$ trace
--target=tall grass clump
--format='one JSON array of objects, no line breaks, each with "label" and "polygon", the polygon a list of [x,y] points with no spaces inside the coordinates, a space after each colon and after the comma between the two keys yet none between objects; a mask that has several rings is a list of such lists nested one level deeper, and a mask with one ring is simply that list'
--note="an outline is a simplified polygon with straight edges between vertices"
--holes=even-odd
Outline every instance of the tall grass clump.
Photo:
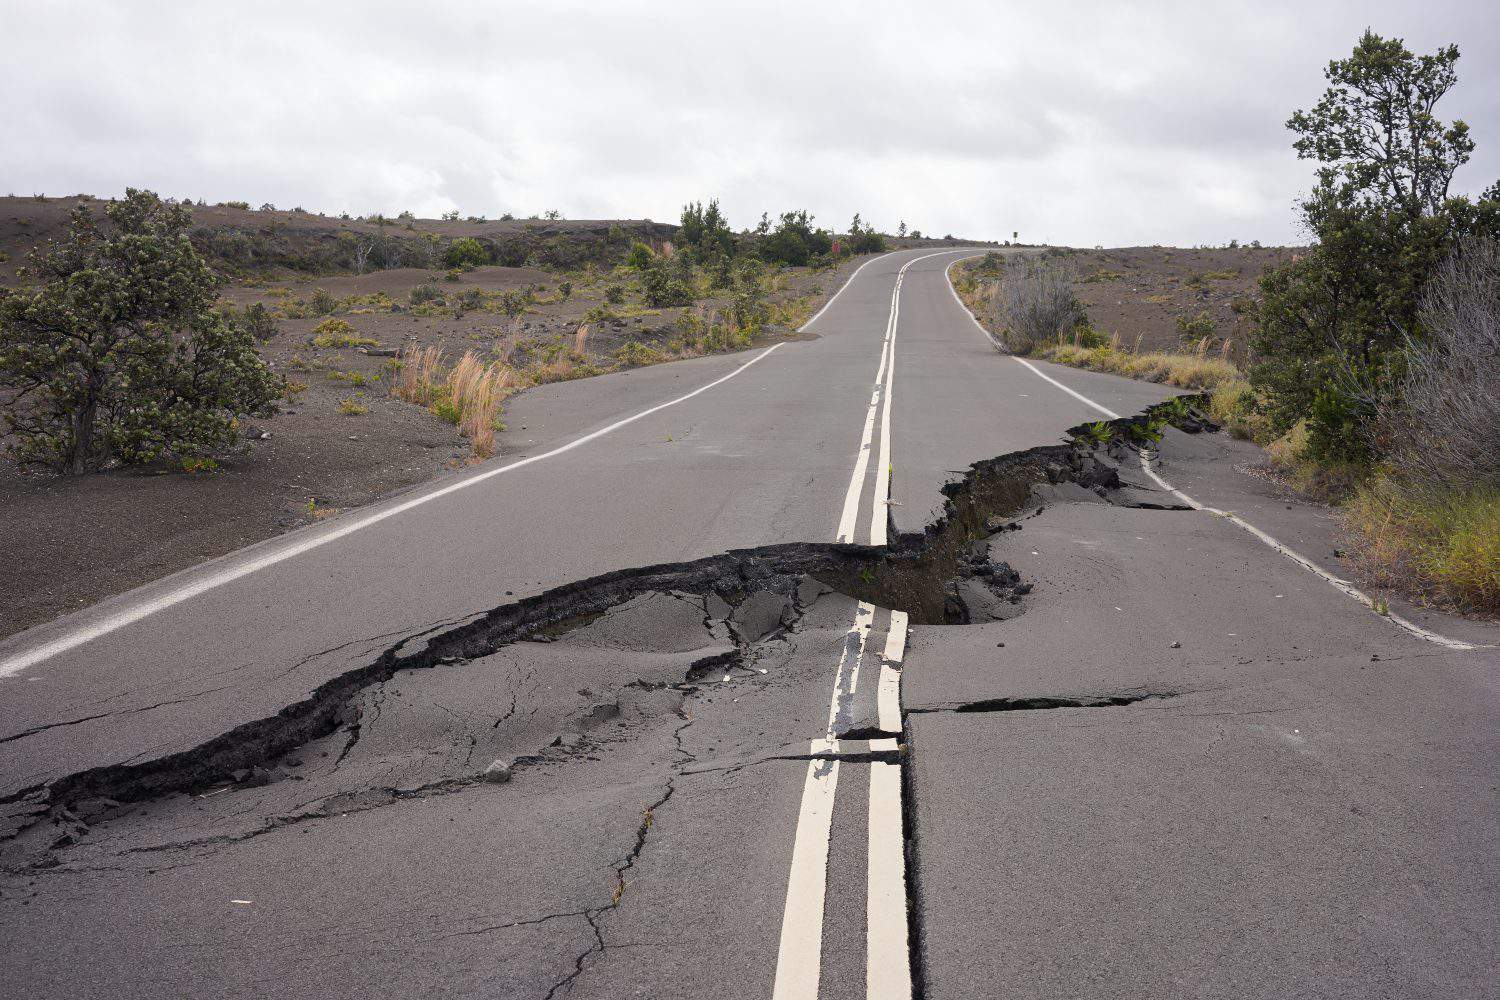
[{"label": "tall grass clump", "polygon": [[451,369],[445,369],[441,349],[412,345],[402,351],[396,372],[390,383],[392,396],[426,407],[437,416],[455,425],[470,441],[476,455],[483,458],[493,454],[494,438],[503,401],[518,385],[517,371],[504,361],[485,362],[472,352],[466,352]]},{"label": "tall grass clump", "polygon": [[435,387],[442,381],[439,373],[442,360],[442,351],[434,346],[422,347],[412,344],[402,349],[397,362],[397,370],[390,382],[390,393],[407,402],[423,406],[430,405]]}]

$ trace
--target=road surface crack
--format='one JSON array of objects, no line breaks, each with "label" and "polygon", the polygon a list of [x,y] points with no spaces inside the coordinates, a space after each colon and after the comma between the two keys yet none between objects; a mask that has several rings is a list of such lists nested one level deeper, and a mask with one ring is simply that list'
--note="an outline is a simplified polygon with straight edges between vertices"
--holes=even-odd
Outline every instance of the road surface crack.
[{"label": "road surface crack", "polygon": [[[241,724],[190,749],[158,756],[154,749],[133,760],[80,771],[10,794],[0,804],[24,798],[40,807],[21,818],[23,829],[86,801],[103,799],[123,804],[241,784],[247,774],[253,785],[289,753],[344,729],[348,735],[333,769],[346,762],[383,709],[385,684],[395,676],[449,664],[463,665],[521,641],[549,641],[640,596],[655,593],[692,601],[710,631],[729,622],[731,612],[767,593],[782,597],[796,616],[819,594],[837,592],[880,607],[905,610],[915,624],[959,623],[1015,615],[1030,586],[1006,564],[989,561],[987,537],[1014,526],[1008,518],[1035,505],[1034,490],[1064,483],[1108,501],[1121,484],[1117,465],[1104,449],[1079,444],[1071,443],[1040,447],[975,463],[960,481],[946,484],[944,514],[918,535],[900,536],[889,548],[830,543],[789,543],[735,550],[691,561],[618,570],[572,583],[404,636],[369,662],[328,679],[304,698],[267,717]],[[748,613],[773,629],[747,645],[739,627],[731,629],[737,648],[697,661],[680,687],[734,667],[760,675],[761,643],[778,640],[763,603]],[[1137,418],[1115,421],[1121,441],[1138,422],[1158,420],[1154,407]],[[1023,710],[1023,706],[999,703],[954,707],[962,711]],[[496,727],[519,710],[514,692],[509,709],[495,721]]]}]

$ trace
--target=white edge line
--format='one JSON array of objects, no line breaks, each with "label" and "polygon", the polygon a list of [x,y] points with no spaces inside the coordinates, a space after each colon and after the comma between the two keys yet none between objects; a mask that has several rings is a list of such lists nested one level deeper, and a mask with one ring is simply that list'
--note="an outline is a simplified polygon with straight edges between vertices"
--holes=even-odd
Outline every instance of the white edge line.
[{"label": "white edge line", "polygon": [[685,394],[619,420],[549,451],[473,475],[374,513],[336,524],[327,531],[255,559],[245,561],[75,630],[30,650],[0,661],[0,677],[11,676],[40,662],[129,625],[205,592],[315,549],[377,523],[500,475],[565,453],[660,411],[688,400],[737,376],[782,346],[785,342],[772,345],[736,369]]},{"label": "white edge line", "polygon": [[[1393,613],[1380,613],[1374,599],[1352,584],[1326,571],[1310,559],[1293,550],[1259,528],[1231,513],[1207,506],[1173,487],[1151,469],[1148,459],[1141,454],[1142,468],[1156,483],[1191,507],[1226,519],[1250,533],[1269,547],[1323,579],[1337,589],[1364,605],[1377,615],[1417,637],[1454,650],[1465,651],[1495,647],[1490,644],[1475,644],[1453,639],[1431,631]],[[1118,419],[1119,415],[1051,377],[1023,358],[1010,356],[1041,378],[1112,419]],[[950,292],[971,322],[998,348],[1000,344],[974,317],[963,304],[952,284],[950,264],[945,274]]]},{"label": "white edge line", "polygon": [[1268,533],[1230,512],[1207,506],[1172,486],[1152,469],[1149,459],[1143,453],[1140,457],[1142,468],[1153,481],[1195,509],[1226,519],[1250,533],[1265,544],[1367,607],[1379,617],[1389,621],[1417,637],[1454,650],[1467,651],[1492,647],[1452,639],[1424,628],[1395,613],[1379,611],[1375,600],[1353,584],[1325,570],[1307,557],[1285,545]]},{"label": "white edge line", "polygon": [[[951,295],[965,315],[978,331],[982,335],[998,350],[1008,354],[1001,342],[983,326],[969,310],[957,293],[951,278],[951,270],[957,263],[969,258],[957,258],[945,268],[944,276]],[[970,256],[978,256],[977,252]]]},{"label": "white edge line", "polygon": [[1120,415],[1099,404],[1048,375],[1025,359],[1012,355],[1015,360],[1029,369],[1036,375],[1103,414],[1112,419],[1118,419]]}]

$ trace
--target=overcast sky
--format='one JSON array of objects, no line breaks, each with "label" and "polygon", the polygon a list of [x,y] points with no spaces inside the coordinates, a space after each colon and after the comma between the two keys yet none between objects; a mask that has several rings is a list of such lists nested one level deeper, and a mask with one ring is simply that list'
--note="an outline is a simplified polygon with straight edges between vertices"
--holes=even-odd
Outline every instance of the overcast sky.
[{"label": "overcast sky", "polygon": [[1311,185],[1312,165],[1295,160],[1285,119],[1318,99],[1327,60],[1347,55],[1366,24],[1424,53],[1451,41],[1461,46],[1460,83],[1439,110],[1469,122],[1480,147],[1457,186],[1475,193],[1500,176],[1500,4],[1482,0],[1405,2],[1085,3],[794,2],[424,2],[27,2],[0,0],[6,54],[0,68],[5,103],[0,192],[111,195],[141,185],[171,196],[298,205],[321,212],[522,215],[557,209],[570,218],[646,217],[674,221],[684,200],[717,196],[735,227],[752,226],[763,210],[810,209],[823,224],[843,229],[853,211],[889,231],[902,219],[928,233],[1089,245],[1297,242],[1293,201]]}]

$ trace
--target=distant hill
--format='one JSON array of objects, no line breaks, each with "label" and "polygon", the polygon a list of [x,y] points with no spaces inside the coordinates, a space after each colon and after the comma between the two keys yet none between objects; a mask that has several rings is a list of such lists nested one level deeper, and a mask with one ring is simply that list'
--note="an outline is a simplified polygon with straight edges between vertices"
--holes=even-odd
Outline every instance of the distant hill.
[{"label": "distant hill", "polygon": [[[194,223],[192,238],[209,260],[228,275],[243,277],[297,272],[309,274],[354,273],[397,267],[440,267],[447,247],[458,238],[472,238],[483,244],[493,263],[511,266],[577,266],[590,261],[610,266],[623,258],[632,242],[671,239],[677,225],[640,220],[570,220],[456,221],[408,218],[378,219],[347,219],[294,210],[257,210],[228,204],[191,206]],[[33,245],[64,236],[69,211],[81,200],[91,205],[101,219],[105,200],[86,196],[65,197],[3,197],[0,206],[0,283],[15,284],[17,271]]]}]

